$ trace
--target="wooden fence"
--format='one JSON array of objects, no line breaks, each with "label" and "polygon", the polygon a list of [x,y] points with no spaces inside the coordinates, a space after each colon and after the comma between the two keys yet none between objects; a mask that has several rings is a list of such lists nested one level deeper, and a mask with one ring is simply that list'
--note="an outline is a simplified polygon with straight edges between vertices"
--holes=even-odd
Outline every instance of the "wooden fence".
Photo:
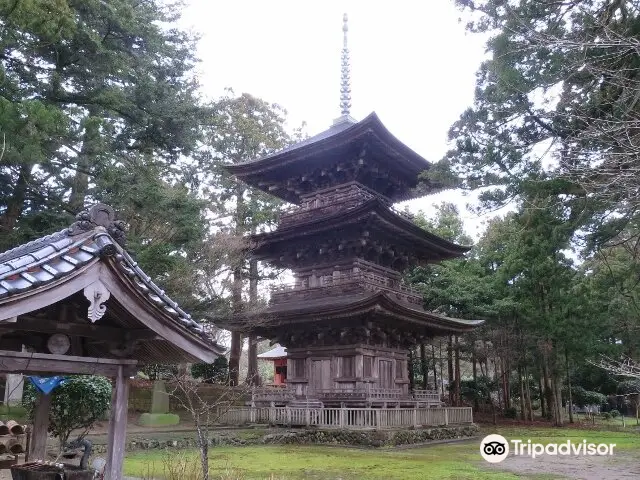
[{"label": "wooden fence", "polygon": [[313,426],[323,428],[358,429],[373,429],[388,428],[456,425],[473,423],[472,407],[414,408],[302,408],[277,407],[244,407],[230,409],[220,413],[218,423],[226,425],[242,425],[250,423],[259,423],[276,425],[299,426]]}]

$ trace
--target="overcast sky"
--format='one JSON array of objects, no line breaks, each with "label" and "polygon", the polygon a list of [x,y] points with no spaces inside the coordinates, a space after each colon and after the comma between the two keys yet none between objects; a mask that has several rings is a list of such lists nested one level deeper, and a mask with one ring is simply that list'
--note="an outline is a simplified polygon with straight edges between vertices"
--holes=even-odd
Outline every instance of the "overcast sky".
[{"label": "overcast sky", "polygon": [[[212,98],[222,95],[226,87],[232,87],[237,94],[246,92],[282,106],[288,111],[290,128],[296,127],[304,120],[307,124],[307,134],[312,135],[328,128],[339,114],[340,57],[342,45],[342,17],[345,12],[349,17],[349,45],[351,61],[352,115],[359,121],[374,110],[392,134],[430,161],[438,161],[447,150],[447,131],[463,110],[472,103],[476,71],[484,55],[483,39],[465,31],[452,0],[407,1],[397,0],[392,2],[347,0],[318,2],[283,0],[262,1],[252,0],[217,1],[213,0],[187,0],[189,5],[183,13],[182,25],[202,34],[198,54],[201,59],[200,76],[204,92]],[[411,202],[410,208],[429,210],[431,204],[442,200],[453,201],[459,205],[469,234],[477,235],[485,218],[478,218],[464,209],[464,205],[473,199],[454,192],[446,193]]]}]

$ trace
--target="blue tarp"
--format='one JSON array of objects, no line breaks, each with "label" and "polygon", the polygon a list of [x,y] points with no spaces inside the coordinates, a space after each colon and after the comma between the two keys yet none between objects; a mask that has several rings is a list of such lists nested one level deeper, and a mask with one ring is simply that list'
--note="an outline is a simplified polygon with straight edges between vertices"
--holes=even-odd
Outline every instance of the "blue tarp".
[{"label": "blue tarp", "polygon": [[63,376],[45,377],[30,376],[28,377],[36,388],[45,395],[48,394],[60,385],[64,383],[65,379]]}]

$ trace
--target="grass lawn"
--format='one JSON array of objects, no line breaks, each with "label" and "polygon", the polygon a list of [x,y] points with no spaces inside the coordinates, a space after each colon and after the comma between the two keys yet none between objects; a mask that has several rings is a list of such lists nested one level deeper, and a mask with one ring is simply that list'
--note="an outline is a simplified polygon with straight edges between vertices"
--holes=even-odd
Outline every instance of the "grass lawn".
[{"label": "grass lawn", "polygon": [[[524,476],[489,468],[478,453],[479,441],[474,441],[408,449],[352,449],[345,447],[313,446],[271,446],[215,447],[210,450],[210,464],[213,479],[230,480],[252,480],[256,479],[287,480],[311,479],[316,480],[340,479],[345,480],[393,480],[454,479],[458,480],[487,479],[503,480],[525,478],[538,480],[556,478],[548,475]],[[639,433],[602,431],[561,428],[487,427],[480,434],[499,433],[509,439],[529,439],[537,443],[557,442],[569,439],[575,442],[616,443],[619,451],[635,452],[640,450],[640,437]],[[173,468],[184,469],[181,475],[167,474],[167,453],[158,450],[130,453],[125,461],[125,474],[143,477],[168,478],[190,478],[185,472],[197,464],[196,452],[171,453]]]}]

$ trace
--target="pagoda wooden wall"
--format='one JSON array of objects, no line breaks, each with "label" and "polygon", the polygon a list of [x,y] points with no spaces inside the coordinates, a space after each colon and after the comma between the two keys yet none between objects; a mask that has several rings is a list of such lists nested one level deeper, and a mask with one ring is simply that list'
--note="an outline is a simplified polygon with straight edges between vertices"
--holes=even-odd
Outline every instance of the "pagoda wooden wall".
[{"label": "pagoda wooden wall", "polygon": [[295,349],[288,348],[287,370],[288,374],[287,383],[295,388],[296,395],[312,398],[317,391],[324,390],[360,391],[367,388],[400,389],[404,395],[408,395],[408,351],[404,349],[397,349],[377,347],[365,344],[356,344],[345,346],[308,347]]}]

